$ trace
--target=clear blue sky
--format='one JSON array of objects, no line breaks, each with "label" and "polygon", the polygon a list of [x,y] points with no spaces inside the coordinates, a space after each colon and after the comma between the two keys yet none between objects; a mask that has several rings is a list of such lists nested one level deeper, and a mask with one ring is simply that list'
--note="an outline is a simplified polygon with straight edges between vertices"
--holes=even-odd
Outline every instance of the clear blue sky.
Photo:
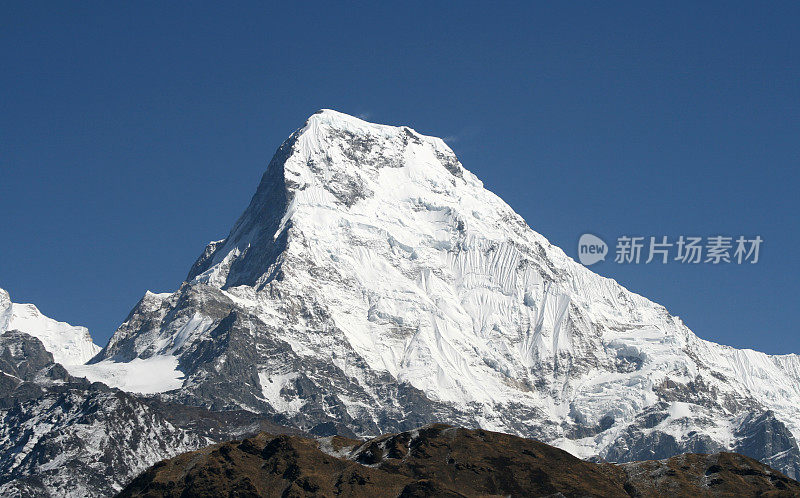
[{"label": "clear blue sky", "polygon": [[96,341],[102,345],[145,291],[175,291],[208,240],[223,238],[248,202],[275,148],[317,108],[331,108],[447,138],[465,165],[518,211],[531,226],[575,257],[578,236],[587,230],[612,240],[620,235],[761,235],[765,240],[758,265],[596,265],[591,268],[667,306],[704,339],[776,353],[800,352],[798,189],[800,185],[800,8],[796,2],[573,2],[568,9],[545,1],[523,8],[509,4],[461,4],[402,1],[393,6],[236,3],[235,7],[198,2],[3,2],[0,11],[0,284],[18,302],[34,302],[49,316],[90,327]]}]

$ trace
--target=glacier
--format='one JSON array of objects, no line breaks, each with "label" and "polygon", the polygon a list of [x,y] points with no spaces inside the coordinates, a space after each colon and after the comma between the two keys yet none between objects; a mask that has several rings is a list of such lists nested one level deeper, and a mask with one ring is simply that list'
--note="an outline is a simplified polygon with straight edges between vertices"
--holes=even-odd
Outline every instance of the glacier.
[{"label": "glacier", "polygon": [[800,477],[800,357],[736,349],[701,339],[667,309],[580,265],[538,233],[465,167],[443,140],[421,134],[408,127],[373,124],[329,109],[315,113],[279,147],[249,204],[226,238],[208,244],[176,292],[145,295],[99,354],[80,370],[80,375],[129,390],[138,364],[171,365],[167,381],[146,390],[169,400],[216,410],[239,409],[276,416],[285,423],[321,435],[337,433],[365,436],[411,429],[428,422],[447,422],[538,438],[582,457],[622,461],[666,457],[686,451],[744,450],[793,477]]}]

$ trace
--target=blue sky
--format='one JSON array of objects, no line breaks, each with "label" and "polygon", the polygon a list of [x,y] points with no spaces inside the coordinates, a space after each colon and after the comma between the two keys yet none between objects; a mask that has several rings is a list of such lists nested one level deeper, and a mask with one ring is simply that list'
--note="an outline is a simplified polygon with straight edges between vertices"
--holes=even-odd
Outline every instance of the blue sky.
[{"label": "blue sky", "polygon": [[393,5],[304,3],[301,9],[290,4],[174,2],[3,3],[0,14],[0,284],[18,302],[34,302],[49,316],[87,326],[102,345],[146,290],[175,290],[208,240],[223,238],[248,202],[275,148],[317,108],[331,108],[384,123],[409,125],[423,133],[445,137],[464,163],[540,232],[575,258],[578,236],[589,231],[611,242],[621,235],[759,235],[765,240],[757,265],[620,265],[605,261],[591,268],[668,307],[704,339],[776,353],[800,352],[798,193],[800,157],[800,8],[795,2],[598,2],[507,4],[403,2]]}]

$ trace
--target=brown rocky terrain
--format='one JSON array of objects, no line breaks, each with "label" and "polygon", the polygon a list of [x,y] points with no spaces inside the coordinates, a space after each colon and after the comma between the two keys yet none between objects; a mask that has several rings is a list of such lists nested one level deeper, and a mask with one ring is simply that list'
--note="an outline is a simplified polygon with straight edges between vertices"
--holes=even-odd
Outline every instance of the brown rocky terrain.
[{"label": "brown rocky terrain", "polygon": [[750,458],[732,453],[680,455],[667,460],[638,462],[619,465],[582,461],[566,452],[534,440],[482,430],[471,430],[436,424],[413,431],[386,435],[366,441],[338,437],[314,439],[293,435],[272,435],[265,433],[246,439],[214,445],[160,462],[134,480],[119,495],[123,497],[234,496],[240,497],[259,496],[447,497],[532,496],[800,496],[800,483]]}]

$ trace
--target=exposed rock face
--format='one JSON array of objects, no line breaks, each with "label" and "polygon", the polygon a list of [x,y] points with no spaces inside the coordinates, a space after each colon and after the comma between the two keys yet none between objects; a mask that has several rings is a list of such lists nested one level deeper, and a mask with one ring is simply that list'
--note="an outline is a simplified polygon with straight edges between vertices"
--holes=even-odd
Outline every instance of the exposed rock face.
[{"label": "exposed rock face", "polygon": [[735,434],[737,441],[733,451],[750,456],[774,468],[782,469],[786,474],[800,480],[800,453],[798,449],[796,440],[790,430],[780,421],[771,410],[760,415],[750,414],[746,415],[737,429]]},{"label": "exposed rock face", "polygon": [[333,111],[320,111],[284,143],[273,158],[251,202],[226,238],[210,244],[192,267],[185,282],[172,294],[147,294],[82,375],[130,390],[130,371],[163,367],[164,384],[148,387],[148,392],[161,392],[163,399],[214,409],[241,409],[262,413],[313,433],[371,436],[440,421],[536,437],[585,458],[598,457],[615,461],[667,457],[681,452],[740,450],[771,462],[790,475],[797,476],[797,438],[800,434],[800,356],[772,356],[702,341],[666,309],[582,267],[527,226],[526,222],[468,172],[441,139],[424,136],[406,127],[374,125]]},{"label": "exposed rock face", "polygon": [[274,436],[266,434],[209,447],[161,462],[142,474],[119,494],[123,497],[152,496],[276,496],[395,496],[399,497],[430,496],[462,497],[467,496],[602,496],[606,497],[651,496],[798,496],[800,484],[752,459],[735,454],[685,455],[662,461],[639,462],[620,466],[584,462],[561,450],[536,441],[482,430],[469,430],[439,425],[430,425],[414,431],[382,436],[365,442],[349,440],[338,436],[315,440],[294,436]]}]

